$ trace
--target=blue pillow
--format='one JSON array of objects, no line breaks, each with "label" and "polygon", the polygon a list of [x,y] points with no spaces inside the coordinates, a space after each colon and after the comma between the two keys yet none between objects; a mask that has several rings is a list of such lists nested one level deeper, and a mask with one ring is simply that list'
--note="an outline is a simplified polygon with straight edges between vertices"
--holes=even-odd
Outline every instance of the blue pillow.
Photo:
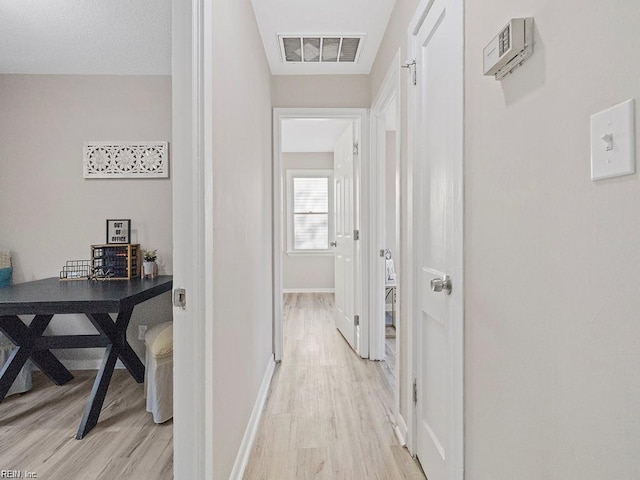
[{"label": "blue pillow", "polygon": [[12,267],[7,267],[9,268],[0,268],[0,288],[4,287],[9,286],[11,285],[12,271],[13,271]]}]

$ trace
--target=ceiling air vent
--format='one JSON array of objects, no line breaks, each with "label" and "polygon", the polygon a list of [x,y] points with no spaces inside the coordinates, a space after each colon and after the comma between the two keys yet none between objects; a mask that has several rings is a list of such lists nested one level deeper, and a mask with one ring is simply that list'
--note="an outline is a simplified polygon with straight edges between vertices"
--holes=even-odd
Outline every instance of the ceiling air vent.
[{"label": "ceiling air vent", "polygon": [[329,36],[315,35],[279,35],[282,58],[285,63],[354,63],[358,61],[363,38],[363,35],[353,35],[343,36],[333,35]]}]

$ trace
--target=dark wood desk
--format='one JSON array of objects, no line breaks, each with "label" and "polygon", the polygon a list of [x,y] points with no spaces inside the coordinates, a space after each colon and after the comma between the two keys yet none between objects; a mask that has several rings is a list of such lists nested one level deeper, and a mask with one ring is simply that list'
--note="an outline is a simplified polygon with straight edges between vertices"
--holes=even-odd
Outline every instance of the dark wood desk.
[{"label": "dark wood desk", "polygon": [[[61,282],[57,277],[19,284],[0,289],[0,330],[17,346],[0,372],[0,403],[28,358],[32,360],[51,381],[58,385],[66,383],[74,377],[49,350],[56,349],[105,347],[105,353],[76,436],[81,440],[97,423],[117,359],[119,358],[135,380],[141,384],[144,380],[144,366],[127,341],[126,332],[135,306],[172,289],[172,276],[160,276],[154,279],[122,281],[75,281]],[[98,335],[77,335],[43,336],[44,332],[55,314],[79,314],[85,314],[97,330]],[[17,315],[35,315],[28,327]],[[117,319],[113,319],[110,313],[117,313]]]}]

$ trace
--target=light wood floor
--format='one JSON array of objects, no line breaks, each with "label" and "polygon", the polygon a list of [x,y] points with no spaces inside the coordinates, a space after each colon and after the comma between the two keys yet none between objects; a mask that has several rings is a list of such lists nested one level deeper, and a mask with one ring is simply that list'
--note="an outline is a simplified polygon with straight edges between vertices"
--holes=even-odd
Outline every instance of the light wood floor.
[{"label": "light wood floor", "polygon": [[[393,372],[395,372],[396,363],[397,359],[397,343],[396,345],[397,340],[395,334],[395,327],[386,327],[387,333],[385,341],[385,360],[389,368]],[[393,332],[393,336],[390,335],[389,332]]]},{"label": "light wood floor", "polygon": [[83,440],[76,440],[75,436],[96,371],[73,371],[75,379],[63,386],[56,386],[38,372],[34,373],[32,390],[24,394],[7,397],[0,405],[0,469],[35,471],[39,479],[54,480],[91,480],[136,479],[161,480],[173,478],[173,425],[171,421],[158,425],[153,423],[151,414],[146,412],[143,394],[143,386],[136,383],[124,369],[115,371],[98,424]]},{"label": "light wood floor", "polygon": [[244,478],[277,480],[302,479],[424,479],[421,469],[405,448],[400,446],[393,432],[390,415],[391,392],[381,367],[384,363],[361,360],[348,346],[335,327],[333,317],[333,294],[286,294],[285,299],[285,330],[284,361],[277,368]]}]

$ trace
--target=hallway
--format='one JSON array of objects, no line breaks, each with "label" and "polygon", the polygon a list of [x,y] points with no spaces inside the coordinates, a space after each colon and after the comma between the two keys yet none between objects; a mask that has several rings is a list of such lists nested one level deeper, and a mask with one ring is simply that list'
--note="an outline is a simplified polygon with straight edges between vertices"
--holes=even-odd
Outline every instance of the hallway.
[{"label": "hallway", "polygon": [[275,372],[267,402],[246,471],[244,479],[298,479],[315,478],[340,479],[424,479],[421,469],[405,449],[399,445],[392,428],[390,415],[391,391],[382,369],[383,363],[362,360],[351,350],[335,328],[333,317],[333,294],[285,294],[284,325],[285,332],[284,359]]}]

